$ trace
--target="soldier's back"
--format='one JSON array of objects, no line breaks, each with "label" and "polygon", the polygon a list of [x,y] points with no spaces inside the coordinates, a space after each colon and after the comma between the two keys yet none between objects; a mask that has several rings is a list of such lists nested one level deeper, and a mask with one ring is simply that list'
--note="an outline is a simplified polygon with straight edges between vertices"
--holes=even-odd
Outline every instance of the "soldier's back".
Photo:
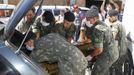
[{"label": "soldier's back", "polygon": [[58,65],[61,75],[84,75],[85,70],[87,67],[87,61],[85,57],[81,51],[76,47],[74,46],[70,43],[65,40],[66,39],[62,37],[58,34],[51,33],[53,34],[48,34],[48,35],[43,37],[37,42],[37,46],[35,47],[39,50],[34,51],[33,54],[34,58],[39,62],[47,61],[52,62],[58,62]]}]

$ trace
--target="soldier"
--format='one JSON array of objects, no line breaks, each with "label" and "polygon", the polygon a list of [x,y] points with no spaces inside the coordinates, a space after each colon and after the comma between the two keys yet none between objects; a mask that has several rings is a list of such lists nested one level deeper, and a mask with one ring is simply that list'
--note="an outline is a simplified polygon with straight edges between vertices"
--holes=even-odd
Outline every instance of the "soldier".
[{"label": "soldier", "polygon": [[64,16],[64,22],[62,23],[57,23],[55,26],[55,32],[58,33],[64,37],[69,41],[67,42],[71,42],[72,39],[73,41],[74,34],[76,29],[74,23],[73,23],[75,18],[74,14],[71,12],[69,11],[65,13]]},{"label": "soldier", "polygon": [[103,22],[99,20],[98,12],[99,14],[98,10],[94,9],[89,9],[91,10],[86,12],[86,18],[88,22],[89,20],[91,25],[92,23],[91,31],[90,31],[92,34],[90,36],[92,44],[94,48],[94,50],[91,54],[87,56],[87,60],[90,61],[95,57],[96,57],[96,61],[94,62],[94,66],[92,70],[91,75],[104,75],[108,74],[108,71],[109,69],[112,65],[118,58],[119,57],[119,53],[117,49],[116,48],[114,38],[112,36],[112,32],[110,28]]},{"label": "soldier", "polygon": [[117,62],[113,65],[113,67],[115,70],[115,74],[118,75],[123,75],[123,68],[122,67],[125,62],[127,50],[126,45],[126,38],[125,34],[126,36],[125,30],[122,24],[118,19],[118,11],[114,10],[111,10],[108,12],[109,16],[109,20],[111,24],[110,27],[111,27],[114,39],[115,39],[116,45],[118,47],[119,53],[119,58]]},{"label": "soldier", "polygon": [[81,51],[76,47],[69,43],[61,36],[58,34],[53,33],[49,34],[39,39],[37,43],[36,44],[35,49],[30,56],[34,59],[39,63],[47,62],[52,63],[57,62],[58,64],[59,70],[59,72],[60,70],[59,75],[85,75],[85,70],[87,67],[87,61],[85,57]]},{"label": "soldier", "polygon": [[36,34],[37,37],[35,38],[38,39],[43,36],[44,36],[52,32],[53,32],[55,23],[55,19],[53,15],[50,11],[45,11],[42,16],[37,19],[32,27],[32,31]]},{"label": "soldier", "polygon": [[[85,43],[83,42],[87,42],[88,39],[90,42],[90,36],[88,36],[92,34],[90,31],[90,30],[93,25],[89,23],[91,22],[86,20],[88,19],[85,18],[82,22],[80,32],[80,36],[79,41]],[[89,8],[92,9],[96,9],[97,12],[99,12],[98,7],[94,5],[93,5]]]}]

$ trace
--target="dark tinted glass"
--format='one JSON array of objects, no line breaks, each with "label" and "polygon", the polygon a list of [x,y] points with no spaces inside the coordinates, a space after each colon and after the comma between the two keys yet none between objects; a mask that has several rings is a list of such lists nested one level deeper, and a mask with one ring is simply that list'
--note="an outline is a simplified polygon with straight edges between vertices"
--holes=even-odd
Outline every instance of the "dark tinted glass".
[{"label": "dark tinted glass", "polygon": [[57,16],[60,14],[60,10],[56,9],[54,11],[54,15]]}]

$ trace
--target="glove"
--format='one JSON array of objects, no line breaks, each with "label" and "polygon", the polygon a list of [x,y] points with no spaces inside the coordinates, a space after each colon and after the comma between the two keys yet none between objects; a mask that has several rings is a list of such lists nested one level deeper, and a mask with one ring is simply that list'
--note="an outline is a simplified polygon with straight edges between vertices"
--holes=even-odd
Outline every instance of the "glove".
[{"label": "glove", "polygon": [[87,61],[91,61],[93,57],[90,55],[89,55],[86,57]]}]

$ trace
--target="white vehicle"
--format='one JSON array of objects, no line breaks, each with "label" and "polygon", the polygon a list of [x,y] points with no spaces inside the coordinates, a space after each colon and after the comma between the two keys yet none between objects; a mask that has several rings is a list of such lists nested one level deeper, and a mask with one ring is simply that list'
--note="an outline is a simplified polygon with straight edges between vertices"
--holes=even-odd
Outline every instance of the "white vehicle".
[{"label": "white vehicle", "polygon": [[[134,1],[132,0],[128,0],[125,2],[125,6],[123,16],[123,23],[125,27],[126,31],[126,33],[127,37],[131,39],[132,40],[128,40],[128,47],[132,54],[132,57],[133,59],[134,60],[134,28],[133,30],[134,26],[133,23],[134,25],[133,17],[134,19],[134,10],[133,10],[130,8],[134,6],[133,3]],[[134,61],[133,60],[133,63],[134,63]]]},{"label": "white vehicle", "polygon": [[131,75],[134,75],[134,28],[133,30],[134,26],[134,19],[133,21],[134,15],[134,10],[131,8],[134,6],[133,2],[134,2],[133,0],[126,0],[124,9],[123,18],[123,22],[122,20],[124,27],[125,25],[127,40],[127,47],[129,51],[129,55],[128,53],[129,57],[129,59],[131,63],[130,64],[130,68],[132,68],[130,71],[132,72]]},{"label": "white vehicle", "polygon": [[[60,13],[61,10],[65,10],[66,12],[67,9],[71,11],[73,10],[73,6],[67,6],[53,5],[44,5],[41,7],[41,11],[40,11],[39,15],[43,13],[44,11],[48,11],[52,12],[56,19],[57,19],[57,17]],[[89,8],[85,7],[79,7],[82,13],[85,14],[85,12],[89,10]],[[39,6],[36,6],[35,9],[37,10]]]},{"label": "white vehicle", "polygon": [[4,23],[5,24],[7,24],[10,16],[11,16],[12,13],[16,6],[15,5],[7,4],[0,4],[0,21]]}]

